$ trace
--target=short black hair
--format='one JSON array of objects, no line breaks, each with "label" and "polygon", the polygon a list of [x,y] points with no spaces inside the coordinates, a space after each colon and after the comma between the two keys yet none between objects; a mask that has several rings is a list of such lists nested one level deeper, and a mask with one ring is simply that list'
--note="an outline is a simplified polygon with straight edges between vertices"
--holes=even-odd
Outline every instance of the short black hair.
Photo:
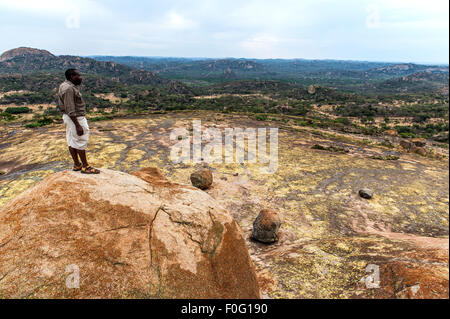
[{"label": "short black hair", "polygon": [[65,76],[67,80],[70,80],[73,75],[75,75],[75,74],[77,70],[78,69],[71,68],[69,69],[67,69],[65,73]]}]

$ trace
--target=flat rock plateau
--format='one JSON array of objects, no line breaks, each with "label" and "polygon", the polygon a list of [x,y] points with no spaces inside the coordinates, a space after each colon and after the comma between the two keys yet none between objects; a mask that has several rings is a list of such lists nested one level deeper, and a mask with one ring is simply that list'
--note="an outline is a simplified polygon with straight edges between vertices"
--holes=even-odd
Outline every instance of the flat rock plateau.
[{"label": "flat rock plateau", "polygon": [[[192,119],[201,119],[203,127],[215,127],[224,132],[225,128],[279,127],[278,169],[275,174],[261,174],[259,169],[268,164],[256,163],[234,164],[216,163],[208,164],[214,175],[213,187],[203,192],[220,213],[220,226],[214,226],[214,218],[198,222],[208,229],[225,228],[238,241],[241,235],[251,260],[241,274],[254,272],[262,298],[449,298],[449,253],[449,173],[447,160],[430,158],[396,149],[400,156],[399,160],[380,160],[375,158],[393,150],[382,147],[374,138],[333,133],[269,121],[256,121],[244,115],[211,113],[198,111],[161,114],[90,123],[91,133],[88,156],[91,165],[107,172],[131,173],[147,167],[156,167],[169,183],[176,183],[178,188],[190,188],[190,174],[205,164],[173,164],[170,159],[170,132],[175,128],[192,128]],[[67,148],[64,125],[54,124],[45,128],[27,129],[14,125],[2,126],[0,133],[0,212],[11,211],[14,201],[25,200],[24,194],[46,178],[54,179],[55,174],[71,174],[72,162]],[[127,273],[122,267],[128,267],[143,277],[136,278],[135,288],[147,281],[158,287],[158,277],[139,272],[139,257],[148,260],[148,256],[140,255],[128,262],[119,258],[126,251],[132,254],[131,242],[111,245],[111,256],[115,256],[105,268],[117,278],[109,284],[119,284],[120,272]],[[57,292],[33,279],[27,283],[22,282],[23,294],[11,293],[11,279],[21,273],[9,263],[0,263],[0,298],[21,297],[35,297],[47,294],[56,296]],[[278,242],[270,246],[250,240],[253,222],[261,210],[266,208],[276,210],[282,219]],[[22,240],[37,238],[39,227],[33,228],[32,221],[21,220],[28,226],[25,237],[8,242],[6,233],[13,230],[13,220],[7,230],[6,217],[0,213],[0,257],[14,245],[16,254],[26,254]],[[53,269],[40,252],[27,261],[35,265],[36,276],[51,276]],[[197,248],[189,250],[193,255],[157,259],[169,270],[166,260],[192,260],[199,258]],[[244,297],[258,297],[258,289],[250,283],[247,288],[235,295]],[[336,152],[312,148],[317,144],[344,148],[349,152]],[[369,187],[375,194],[369,201],[360,197],[358,190]],[[100,199],[107,205],[115,205],[115,197],[102,193]],[[169,226],[170,214],[161,214],[161,231]],[[231,296],[229,291],[212,288],[216,292],[205,297]],[[137,225],[149,223],[146,216],[137,214],[133,222]],[[180,273],[192,271],[198,264],[186,262]],[[212,253],[216,245],[213,240],[201,249]],[[177,290],[168,289],[169,297],[185,296]],[[151,288],[145,296],[168,297],[165,293],[155,294]],[[138,227],[133,236],[137,237],[149,231]],[[91,294],[98,294],[104,286],[92,286]],[[52,225],[51,207],[48,207],[48,225]],[[130,298],[143,296],[131,293],[118,297]],[[209,204],[191,200],[201,209]],[[113,228],[121,225],[119,220],[110,222]],[[101,241],[97,238],[92,247],[99,248]],[[60,292],[62,297],[75,297],[65,292]],[[242,251],[242,264],[248,263]],[[177,287],[176,277],[173,284],[167,287]],[[82,177],[96,182],[93,177]],[[239,227],[234,229],[233,219]],[[188,205],[181,200],[178,205]],[[203,279],[214,277],[212,273]],[[68,212],[64,218],[73,216]],[[33,284],[34,290],[27,289]]]}]

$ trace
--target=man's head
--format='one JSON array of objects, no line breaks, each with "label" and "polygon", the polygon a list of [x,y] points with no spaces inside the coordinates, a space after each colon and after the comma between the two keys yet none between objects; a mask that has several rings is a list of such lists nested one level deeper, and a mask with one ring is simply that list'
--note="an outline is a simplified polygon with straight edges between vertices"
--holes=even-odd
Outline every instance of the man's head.
[{"label": "man's head", "polygon": [[80,85],[82,83],[82,79],[80,74],[77,70],[72,68],[73,69],[70,69],[66,70],[65,75],[66,79],[76,85]]}]

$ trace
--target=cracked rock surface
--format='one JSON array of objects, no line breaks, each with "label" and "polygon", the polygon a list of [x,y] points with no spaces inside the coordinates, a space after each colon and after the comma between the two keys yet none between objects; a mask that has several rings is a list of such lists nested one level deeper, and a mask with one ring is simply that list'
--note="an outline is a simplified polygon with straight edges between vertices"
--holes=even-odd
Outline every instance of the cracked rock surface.
[{"label": "cracked rock surface", "polygon": [[[157,169],[146,168],[131,174],[105,169],[99,175],[85,175],[70,171],[63,171],[49,176],[11,201],[0,210],[0,298],[261,298],[255,270],[247,249],[242,231],[231,215],[209,195],[191,186],[169,182]],[[72,288],[76,275],[79,279],[79,288]]]}]

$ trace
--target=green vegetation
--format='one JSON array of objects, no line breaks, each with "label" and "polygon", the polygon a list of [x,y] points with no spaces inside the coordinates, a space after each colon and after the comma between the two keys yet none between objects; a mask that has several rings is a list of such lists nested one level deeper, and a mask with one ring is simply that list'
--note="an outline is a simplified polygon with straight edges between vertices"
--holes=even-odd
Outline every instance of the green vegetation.
[{"label": "green vegetation", "polygon": [[114,119],[113,118],[112,116],[97,116],[95,117],[89,118],[89,121],[93,122],[102,121]]},{"label": "green vegetation", "polygon": [[[109,57],[104,62],[100,56],[95,59],[64,56],[33,56],[27,60],[19,56],[5,63],[0,62],[0,92],[9,92],[0,98],[0,105],[17,105],[0,112],[0,121],[20,120],[20,114],[31,112],[27,105],[38,105],[42,118],[33,118],[33,123],[26,123],[30,127],[39,127],[45,125],[60,116],[58,109],[54,107],[46,108],[39,104],[57,104],[55,90],[64,79],[63,70],[69,65],[78,68],[83,76],[82,92],[90,115],[93,108],[97,108],[100,114],[92,115],[91,121],[101,121],[111,119],[114,114],[134,115],[152,112],[203,110],[225,113],[237,113],[254,114],[255,119],[261,121],[269,120],[318,129],[325,129],[345,133],[368,135],[382,135],[384,131],[395,129],[402,138],[421,137],[448,144],[449,101],[448,96],[448,67],[434,67],[412,64],[396,67],[388,63],[356,62],[337,61],[212,59],[201,60],[168,58]],[[120,99],[101,98],[111,93]]]},{"label": "green vegetation", "polygon": [[14,114],[19,114],[28,113],[32,110],[27,107],[8,107],[7,109],[6,107],[5,113]]},{"label": "green vegetation", "polygon": [[255,116],[255,119],[259,121],[266,121],[268,118],[267,114],[259,114]]},{"label": "green vegetation", "polygon": [[53,119],[49,117],[43,116],[37,120],[25,125],[26,128],[33,128],[42,127],[53,123]]}]

